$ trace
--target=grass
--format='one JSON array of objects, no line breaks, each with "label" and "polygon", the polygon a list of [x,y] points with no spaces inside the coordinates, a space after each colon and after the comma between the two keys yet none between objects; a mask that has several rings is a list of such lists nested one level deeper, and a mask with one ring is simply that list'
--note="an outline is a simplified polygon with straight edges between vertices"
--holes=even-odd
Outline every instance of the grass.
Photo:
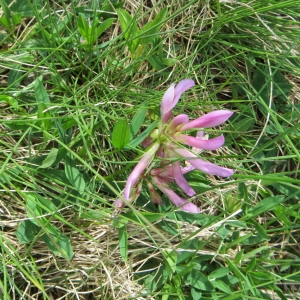
[{"label": "grass", "polygon": [[[0,55],[1,88],[0,101],[0,192],[0,299],[295,299],[299,299],[300,264],[299,251],[299,182],[299,77],[299,31],[300,1],[160,1],[120,2],[114,1],[5,1],[1,2],[0,27],[1,50]],[[209,131],[213,136],[223,132],[226,138],[226,145],[217,151],[200,153],[208,160],[236,170],[231,178],[223,179],[194,171],[185,176],[197,193],[191,200],[201,208],[201,214],[193,215],[177,210],[163,197],[165,206],[155,207],[145,189],[135,204],[125,208],[119,216],[113,217],[113,201],[118,198],[137,159],[144,151],[139,143],[133,144],[133,139],[138,137],[158,119],[162,95],[172,82],[176,82],[191,77],[197,85],[184,94],[174,110],[176,114],[186,112],[192,120],[215,109],[229,109],[236,112],[224,126]],[[122,135],[115,135],[117,123],[132,124],[133,116],[140,116],[141,124],[127,142]]]}]

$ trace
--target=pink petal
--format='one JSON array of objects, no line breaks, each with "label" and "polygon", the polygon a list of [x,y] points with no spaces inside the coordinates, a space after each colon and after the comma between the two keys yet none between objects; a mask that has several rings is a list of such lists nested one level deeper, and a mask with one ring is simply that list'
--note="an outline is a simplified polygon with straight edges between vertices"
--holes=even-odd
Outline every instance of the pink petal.
[{"label": "pink petal", "polygon": [[195,170],[195,167],[193,166],[189,163],[190,164],[184,167],[183,166],[181,170],[183,175],[184,174],[185,174],[191,171]]},{"label": "pink petal", "polygon": [[179,196],[172,190],[163,182],[154,178],[154,180],[158,188],[172,201],[175,205],[188,212],[195,213],[200,213],[200,209],[195,205],[191,203],[190,203],[185,199],[184,199]]},{"label": "pink petal", "polygon": [[195,85],[194,81],[190,79],[185,79],[183,80],[182,80],[176,85],[175,90],[175,94],[173,102],[173,106],[172,108],[176,105],[180,98],[182,94],[183,93]]},{"label": "pink petal", "polygon": [[170,123],[170,127],[173,129],[176,129],[177,126],[183,124],[183,123],[187,123],[189,121],[189,117],[185,114],[181,114],[177,116],[172,119]]},{"label": "pink petal", "polygon": [[224,135],[222,135],[218,137],[207,140],[204,140],[200,138],[194,137],[189,136],[180,134],[181,135],[176,136],[176,141],[181,142],[187,145],[201,149],[206,150],[215,150],[219,148],[224,145],[225,140],[223,136]]},{"label": "pink petal", "polygon": [[181,209],[190,213],[194,213],[195,214],[200,213],[200,209],[195,205],[192,203],[190,202],[186,204],[182,206],[181,205]]},{"label": "pink petal", "polygon": [[192,188],[188,183],[184,177],[182,173],[181,168],[179,161],[175,161],[177,162],[172,163],[173,171],[173,175],[174,179],[177,184],[188,196],[192,196],[196,194],[194,190]]},{"label": "pink petal", "polygon": [[233,113],[233,112],[226,110],[218,110],[209,113],[197,119],[183,125],[180,129],[180,131],[197,128],[204,128],[213,127],[221,124],[227,120]]},{"label": "pink petal", "polygon": [[[173,107],[172,108],[172,103],[174,99],[175,87],[174,83],[171,84],[171,85],[164,94],[162,99],[161,106],[161,114],[163,121],[163,122],[167,122],[171,115],[171,111]],[[168,113],[170,114],[167,114]],[[165,119],[167,120],[164,120]]]},{"label": "pink petal", "polygon": [[232,175],[233,174],[233,170],[221,167],[209,162],[203,161],[205,160],[200,159],[194,154],[187,150],[183,148],[174,148],[174,151],[182,157],[186,159],[189,158],[188,162],[197,169],[198,169],[208,174],[221,176],[222,177],[227,177]]},{"label": "pink petal", "polygon": [[141,158],[140,160],[131,173],[126,182],[126,184],[124,192],[124,196],[125,200],[129,201],[132,188],[136,185],[140,177],[144,171],[153,159],[155,155],[155,154],[159,147],[159,143],[155,143]]},{"label": "pink petal", "polygon": [[172,114],[172,110],[174,107],[178,102],[182,94],[183,93],[190,88],[195,85],[194,81],[190,79],[186,79],[181,81],[177,84],[175,88],[173,83],[171,86],[166,92],[163,97],[161,107],[161,112],[162,120],[165,124],[170,118]]}]

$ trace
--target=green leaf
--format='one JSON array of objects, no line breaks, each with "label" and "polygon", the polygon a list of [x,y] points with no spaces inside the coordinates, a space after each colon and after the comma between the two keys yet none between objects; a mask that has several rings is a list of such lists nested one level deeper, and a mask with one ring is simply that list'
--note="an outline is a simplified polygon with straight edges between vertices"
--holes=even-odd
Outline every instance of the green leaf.
[{"label": "green leaf", "polygon": [[5,102],[9,105],[13,107],[16,106],[18,106],[18,101],[14,98],[10,96],[6,95],[0,95],[0,103]]},{"label": "green leaf", "polygon": [[112,143],[115,148],[120,149],[127,145],[130,139],[130,128],[126,120],[122,119],[118,120],[113,129],[112,136]]},{"label": "green leaf", "polygon": [[223,280],[217,279],[213,281],[212,282],[213,286],[218,289],[228,294],[231,294],[232,292],[229,286],[222,281]]},{"label": "green leaf", "polygon": [[112,224],[114,228],[118,228],[118,229],[123,227],[128,223],[128,219],[124,218],[124,217],[120,215],[116,218],[114,218]]},{"label": "green leaf", "polygon": [[80,193],[84,192],[86,186],[83,175],[80,172],[77,168],[76,165],[75,161],[72,158],[70,154],[68,154],[65,158],[65,174],[67,178],[70,182],[77,190]]},{"label": "green leaf", "polygon": [[146,24],[141,30],[142,36],[140,42],[140,44],[144,45],[152,42],[152,40],[156,38],[156,35],[159,31],[162,25],[164,24],[166,16],[167,16],[167,6],[160,11],[154,19],[153,21],[146,23]]},{"label": "green leaf", "polygon": [[155,291],[167,281],[168,277],[168,273],[165,267],[165,266],[162,265],[156,270],[154,274],[150,274],[146,279],[144,282],[144,286],[146,287],[148,293],[149,292],[153,292]]},{"label": "green leaf", "polygon": [[40,227],[40,222],[42,222],[42,218],[39,218],[39,221],[38,223],[37,218],[43,214],[42,211],[41,207],[37,204],[37,200],[34,194],[24,194],[24,197],[26,201],[26,209],[27,215],[31,222]]},{"label": "green leaf", "polygon": [[128,240],[127,227],[126,225],[122,227],[120,227],[118,233],[119,239],[120,253],[122,258],[125,263],[127,262],[128,254]]},{"label": "green leaf", "polygon": [[122,9],[117,9],[117,12],[122,30],[124,32],[124,36],[128,46],[131,53],[134,54],[135,51],[139,44],[139,39],[134,39],[134,37],[138,35],[140,30],[139,29],[134,18],[132,18],[128,12]]},{"label": "green leaf", "polygon": [[97,38],[107,29],[110,27],[115,20],[115,18],[110,18],[106,20],[97,28]]},{"label": "green leaf", "polygon": [[164,264],[165,266],[169,276],[169,279],[171,279],[173,274],[174,274],[176,270],[177,260],[177,255],[175,251],[171,250],[165,250],[164,252],[163,250]]},{"label": "green leaf", "polygon": [[220,268],[219,268],[210,273],[208,276],[209,279],[217,278],[221,278],[228,274],[230,270],[230,269],[226,267],[222,267]]},{"label": "green leaf", "polygon": [[56,255],[64,257],[70,260],[73,256],[73,251],[70,240],[69,239],[66,235],[59,231],[56,227],[51,224],[49,224],[44,228],[46,233],[42,236],[42,238],[47,245],[50,250]]},{"label": "green leaf", "polygon": [[[34,0],[33,4],[26,0],[17,0],[13,1],[9,0],[10,6],[10,8],[12,12],[21,14],[24,17],[30,17],[35,16],[35,12],[41,10],[44,5],[44,1],[42,0]],[[32,9],[34,6],[34,10]]]},{"label": "green leaf", "polygon": [[228,130],[230,131],[234,131],[234,133],[231,133],[231,137],[234,139],[240,136],[240,133],[247,132],[247,131],[252,129],[254,124],[254,118],[252,117],[244,117],[243,119],[229,126]]},{"label": "green leaf", "polygon": [[142,126],[145,119],[147,113],[147,109],[146,108],[142,108],[138,110],[133,117],[131,122],[130,125],[130,131],[131,139],[137,134],[141,126]]},{"label": "green leaf", "polygon": [[52,148],[49,153],[48,155],[43,161],[41,166],[38,167],[40,168],[49,168],[56,160],[58,152],[58,149],[56,148]]},{"label": "green leaf", "polygon": [[159,121],[155,121],[144,131],[138,136],[129,143],[125,149],[125,150],[129,150],[136,147],[145,140],[152,131],[155,128]]},{"label": "green leaf", "polygon": [[36,78],[34,88],[35,96],[37,104],[38,103],[42,103],[46,104],[46,107],[48,107],[50,103],[50,99],[42,83],[39,78]]},{"label": "green leaf", "polygon": [[21,78],[23,74],[20,70],[22,68],[18,65],[14,65],[13,67],[14,68],[10,70],[8,78],[8,85],[12,88],[17,88],[19,85],[21,81],[20,77]]},{"label": "green leaf", "polygon": [[153,55],[148,57],[148,60],[152,67],[156,69],[158,71],[160,71],[166,68],[166,66],[165,66],[157,55]]},{"label": "green leaf", "polygon": [[185,281],[185,283],[191,285],[191,286],[200,290],[209,291],[213,291],[214,289],[214,287],[204,274],[197,270],[193,269],[190,273],[187,274]]},{"label": "green leaf", "polygon": [[285,196],[279,195],[277,196],[269,197],[265,199],[264,199],[253,207],[250,207],[247,212],[247,215],[241,219],[248,219],[268,211],[270,210],[281,203],[284,202],[285,198]]},{"label": "green leaf", "polygon": [[77,22],[78,28],[80,33],[88,43],[89,40],[89,35],[88,37],[89,31],[89,25],[88,23],[82,15],[80,14]]},{"label": "green leaf", "polygon": [[98,221],[104,218],[109,217],[110,217],[110,214],[101,210],[89,210],[91,211],[84,212],[80,215],[81,219],[95,220]]},{"label": "green leaf", "polygon": [[12,24],[15,26],[19,25],[21,23],[22,15],[23,14],[18,13],[14,13],[12,16]]},{"label": "green leaf", "polygon": [[193,300],[197,300],[201,299],[202,295],[202,294],[203,293],[198,290],[192,287],[191,290],[191,295],[193,299]]},{"label": "green leaf", "polygon": [[124,217],[126,217],[131,220],[135,222],[139,223],[143,222],[144,223],[142,219],[138,216],[141,215],[145,218],[151,223],[153,223],[162,218],[163,218],[164,214],[160,213],[143,212],[139,212],[139,214],[135,213],[134,211],[130,211],[130,212],[124,214]]},{"label": "green leaf", "polygon": [[29,220],[23,220],[19,225],[16,232],[16,235],[20,244],[25,244],[33,241],[36,235],[39,228],[39,227]]}]

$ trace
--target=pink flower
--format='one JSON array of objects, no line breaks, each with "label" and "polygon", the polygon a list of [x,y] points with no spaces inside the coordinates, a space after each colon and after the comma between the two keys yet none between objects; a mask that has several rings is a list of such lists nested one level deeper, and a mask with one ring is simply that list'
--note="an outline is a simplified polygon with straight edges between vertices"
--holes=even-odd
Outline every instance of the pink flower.
[{"label": "pink flower", "polygon": [[[188,196],[193,196],[196,194],[183,175],[197,168],[198,169],[210,175],[217,175],[223,177],[227,177],[233,175],[233,170],[219,166],[201,159],[197,155],[203,150],[215,150],[223,146],[225,140],[223,135],[210,139],[204,133],[203,129],[220,125],[226,121],[234,112],[227,110],[216,110],[189,122],[189,117],[185,114],[181,114],[170,120],[172,115],[172,110],[178,102],[182,94],[190,88],[194,86],[194,81],[190,79],[181,80],[176,86],[172,83],[163,96],[161,104],[161,121],[157,128],[141,143],[145,147],[150,147],[148,151],[143,155],[138,163],[129,176],[123,194],[125,202],[118,198],[114,203],[117,212],[125,206],[126,201],[133,202],[140,194],[144,177],[147,176],[146,181],[152,201],[158,204],[163,204],[160,196],[156,191],[154,186],[161,190],[175,205],[188,212],[195,213],[200,213],[200,208],[177,195],[168,185],[175,182],[182,191]],[[156,156],[163,160],[160,167],[153,168],[144,172]],[[201,129],[197,132],[196,137],[187,135],[185,131],[192,129]],[[186,160],[187,166],[183,167],[179,164],[182,158]],[[187,147],[193,147],[190,151]]]}]

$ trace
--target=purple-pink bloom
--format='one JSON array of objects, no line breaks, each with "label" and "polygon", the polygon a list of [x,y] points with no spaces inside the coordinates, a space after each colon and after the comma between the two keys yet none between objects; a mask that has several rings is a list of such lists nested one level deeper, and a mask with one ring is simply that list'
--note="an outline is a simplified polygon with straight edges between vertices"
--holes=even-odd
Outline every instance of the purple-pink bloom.
[{"label": "purple-pink bloom", "polygon": [[[172,110],[179,100],[182,94],[190,88],[194,86],[194,81],[190,79],[181,80],[176,86],[172,84],[163,95],[161,106],[161,121],[159,125],[141,144],[145,147],[150,147],[148,151],[143,155],[138,163],[131,173],[127,180],[123,195],[125,203],[121,199],[117,199],[114,203],[117,212],[125,206],[126,201],[131,202],[138,198],[141,190],[143,179],[145,179],[153,202],[159,204],[163,204],[160,196],[155,190],[154,185],[162,191],[175,205],[188,212],[195,213],[199,213],[200,209],[195,205],[182,198],[178,195],[169,187],[169,183],[176,183],[181,190],[188,196],[192,196],[196,194],[183,175],[193,170],[198,169],[208,174],[224,177],[232,176],[233,172],[231,169],[225,168],[203,160],[196,156],[203,150],[215,150],[223,146],[225,140],[223,135],[210,139],[205,135],[203,130],[198,131],[195,137],[185,134],[185,131],[193,129],[202,129],[217,126],[226,121],[234,112],[227,110],[216,110],[189,122],[189,117],[185,114],[181,114],[170,120],[172,115]],[[155,155],[163,160],[160,167],[151,169],[145,172],[146,169],[153,160]],[[182,167],[179,160],[175,159],[186,159],[187,167]],[[192,147],[191,151],[183,146],[184,145]]]},{"label": "purple-pink bloom", "polygon": [[181,81],[175,86],[174,82],[169,88],[168,88],[164,95],[162,99],[161,108],[161,112],[162,122],[165,123],[169,120],[172,114],[172,110],[179,100],[182,94],[183,93],[195,85],[194,81],[190,79],[186,79]]}]

